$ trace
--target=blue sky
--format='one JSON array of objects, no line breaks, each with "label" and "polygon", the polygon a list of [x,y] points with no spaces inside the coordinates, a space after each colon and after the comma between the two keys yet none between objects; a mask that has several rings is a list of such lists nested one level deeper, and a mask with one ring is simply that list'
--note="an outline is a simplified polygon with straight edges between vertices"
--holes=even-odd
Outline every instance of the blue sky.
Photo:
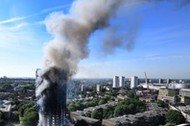
[{"label": "blue sky", "polygon": [[[89,39],[89,46],[90,53],[88,58],[81,61],[79,65],[78,73],[73,77],[82,78],[102,78],[107,77],[111,78],[115,75],[128,77],[135,76],[144,77],[144,72],[147,72],[148,77],[153,78],[173,78],[190,79],[190,5],[179,7],[176,3],[162,2],[160,3],[156,3],[146,4],[142,6],[136,6],[135,8],[127,10],[119,10],[119,18],[115,19],[113,18],[110,22],[117,25],[121,31],[125,31],[131,24],[138,20],[140,24],[133,49],[129,51],[123,48],[117,48],[113,54],[109,55],[103,54],[101,50],[101,41],[102,31],[100,30],[93,33]],[[41,67],[44,47],[53,37],[47,32],[43,22],[49,14],[55,11],[62,11],[67,14],[72,2],[71,0],[45,0],[19,0],[15,1],[11,0],[1,0],[0,8],[0,77],[4,76],[11,77],[34,77],[36,68]]]}]

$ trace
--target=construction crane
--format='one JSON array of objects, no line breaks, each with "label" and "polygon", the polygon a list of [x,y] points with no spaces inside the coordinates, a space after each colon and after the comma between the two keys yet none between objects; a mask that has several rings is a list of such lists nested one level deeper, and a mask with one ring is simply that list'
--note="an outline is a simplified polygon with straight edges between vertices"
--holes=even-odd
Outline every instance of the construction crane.
[{"label": "construction crane", "polygon": [[148,97],[149,86],[148,83],[146,72],[144,72],[145,76],[145,82],[147,85],[147,91],[146,96]]}]

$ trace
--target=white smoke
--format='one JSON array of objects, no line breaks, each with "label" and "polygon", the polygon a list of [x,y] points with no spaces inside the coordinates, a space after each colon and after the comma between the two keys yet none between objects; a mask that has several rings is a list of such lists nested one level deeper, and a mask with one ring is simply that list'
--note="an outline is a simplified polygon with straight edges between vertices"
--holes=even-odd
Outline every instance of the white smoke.
[{"label": "white smoke", "polygon": [[89,52],[88,47],[88,40],[90,36],[95,30],[107,27],[109,25],[108,22],[111,16],[113,16],[118,8],[121,4],[123,0],[76,0],[72,5],[71,10],[70,8],[69,14],[66,14],[59,12],[52,13],[45,21],[46,26],[49,33],[50,33],[54,36],[54,40],[51,41],[45,48],[44,63],[44,67],[47,68],[52,67],[56,67],[60,69],[62,69],[68,73],[68,76],[75,74],[77,69],[77,65],[81,59],[83,59],[87,57]]}]

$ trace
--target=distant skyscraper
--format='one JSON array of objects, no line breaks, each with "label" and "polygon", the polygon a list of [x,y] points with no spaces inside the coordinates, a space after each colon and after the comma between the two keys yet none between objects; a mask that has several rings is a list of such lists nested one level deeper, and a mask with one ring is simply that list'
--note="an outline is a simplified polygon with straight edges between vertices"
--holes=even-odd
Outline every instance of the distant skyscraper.
[{"label": "distant skyscraper", "polygon": [[124,87],[125,83],[125,77],[121,76],[119,78],[119,87]]},{"label": "distant skyscraper", "polygon": [[119,77],[118,76],[114,76],[113,79],[113,88],[118,88],[119,84]]},{"label": "distant skyscraper", "polygon": [[97,92],[101,92],[101,85],[97,84],[96,86],[96,90]]},{"label": "distant skyscraper", "polygon": [[169,79],[168,78],[166,83],[168,84],[171,83],[171,80]]},{"label": "distant skyscraper", "polygon": [[132,77],[131,78],[131,83],[130,88],[132,89],[137,87],[138,83],[138,77],[134,76]]},{"label": "distant skyscraper", "polygon": [[82,83],[81,88],[81,92],[84,92],[85,91],[85,87]]},{"label": "distant skyscraper", "polygon": [[159,84],[162,84],[163,83],[163,79],[159,79]]}]

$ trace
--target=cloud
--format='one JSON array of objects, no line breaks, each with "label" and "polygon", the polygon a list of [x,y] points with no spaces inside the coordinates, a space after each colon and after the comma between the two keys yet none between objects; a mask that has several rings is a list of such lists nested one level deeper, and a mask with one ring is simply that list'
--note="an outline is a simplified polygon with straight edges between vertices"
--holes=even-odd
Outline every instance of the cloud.
[{"label": "cloud", "polygon": [[[18,34],[14,32],[17,31],[18,31],[27,26],[33,25],[31,26],[38,25],[44,25],[44,21],[36,21],[32,23],[24,22],[22,21],[28,18],[39,16],[46,13],[57,10],[62,9],[70,6],[68,5],[70,4],[66,4],[66,5],[59,6],[48,8],[42,10],[38,13],[36,13],[29,15],[25,16],[15,17],[5,20],[0,21],[0,31],[4,32],[5,34],[6,32],[6,36],[10,36],[12,37],[8,39],[10,39],[16,34]],[[0,34],[1,39],[0,37],[1,40],[3,39],[4,41],[5,37],[4,37],[1,35]],[[14,24],[17,23],[16,25]]]},{"label": "cloud", "polygon": [[150,60],[164,60],[167,59],[165,60],[178,59],[186,59],[184,60],[189,59],[190,59],[190,55],[175,55],[165,56],[157,55],[154,55],[150,56],[146,56],[141,59],[145,60],[143,59]]},{"label": "cloud", "polygon": [[[14,49],[14,50],[22,48],[23,51],[23,46],[30,45],[30,46],[36,43],[37,39],[39,41],[40,39],[45,37],[39,35],[37,35],[42,33],[36,33],[34,28],[39,28],[39,26],[27,27],[29,28],[25,29],[23,28],[27,26],[32,24],[24,22],[14,26],[2,25],[0,25],[0,48],[3,49]],[[39,37],[34,37],[34,36],[38,36]]]},{"label": "cloud", "polygon": [[48,13],[49,12],[61,9],[65,8],[69,8],[70,6],[70,4],[65,4],[65,5],[53,7],[41,10],[40,14]]},{"label": "cloud", "polygon": [[32,17],[38,16],[49,12],[61,9],[66,8],[70,6],[70,4],[65,4],[65,5],[53,7],[44,9],[37,13],[32,14],[27,16],[17,17],[12,18],[5,20],[0,21],[0,25],[4,24],[11,23],[18,21],[19,21]]},{"label": "cloud", "polygon": [[21,23],[15,26],[8,28],[11,30],[19,30],[24,27],[30,25],[29,23],[23,22],[25,23]]},{"label": "cloud", "polygon": [[28,18],[28,16],[24,16],[26,17],[17,17],[11,18],[6,20],[0,21],[0,25],[3,24],[10,23],[22,20]]}]

